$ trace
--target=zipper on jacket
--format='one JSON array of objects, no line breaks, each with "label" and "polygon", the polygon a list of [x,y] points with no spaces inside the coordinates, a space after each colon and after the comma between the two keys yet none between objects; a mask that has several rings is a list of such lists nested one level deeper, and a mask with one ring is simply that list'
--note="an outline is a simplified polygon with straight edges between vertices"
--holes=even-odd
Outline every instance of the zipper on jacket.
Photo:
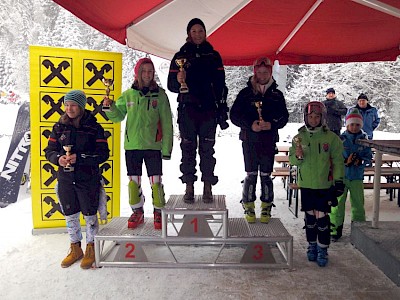
[{"label": "zipper on jacket", "polygon": [[129,142],[129,137],[127,127],[126,127],[125,131],[125,135],[128,142]]}]

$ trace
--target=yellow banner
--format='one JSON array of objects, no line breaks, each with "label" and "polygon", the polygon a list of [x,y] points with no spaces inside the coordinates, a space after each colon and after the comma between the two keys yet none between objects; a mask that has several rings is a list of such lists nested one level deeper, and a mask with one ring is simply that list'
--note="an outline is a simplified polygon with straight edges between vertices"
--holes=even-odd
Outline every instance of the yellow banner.
[{"label": "yellow banner", "polygon": [[[107,203],[108,219],[119,216],[120,206],[120,123],[115,124],[110,121],[102,110],[100,104],[105,94],[106,86],[102,83],[103,78],[114,80],[114,84],[110,89],[110,99],[117,99],[121,93],[122,73],[122,54],[118,53],[34,46],[30,46],[30,85],[31,149],[31,182],[33,225],[33,229],[62,227],[66,225],[54,188],[57,180],[56,173],[58,167],[47,161],[44,155],[44,149],[47,145],[47,141],[53,126],[64,112],[63,102],[65,93],[73,89],[83,90],[88,98],[86,108],[92,112],[104,129],[110,150],[110,159],[104,163],[100,167],[108,199]],[[80,222],[84,224],[82,217]]]}]

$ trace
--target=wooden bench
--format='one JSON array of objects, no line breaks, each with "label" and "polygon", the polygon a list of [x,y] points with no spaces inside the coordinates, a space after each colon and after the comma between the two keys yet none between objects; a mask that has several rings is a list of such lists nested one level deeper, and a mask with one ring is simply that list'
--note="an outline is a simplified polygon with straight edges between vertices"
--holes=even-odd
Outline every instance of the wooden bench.
[{"label": "wooden bench", "polygon": [[[298,195],[299,191],[299,186],[295,183],[288,183],[288,189],[289,189],[295,192],[289,193],[289,209],[293,212],[296,217],[298,217],[298,213],[299,199]],[[400,199],[399,195],[400,189],[400,182],[383,182],[385,183],[380,183],[380,188],[383,189],[388,189],[390,193],[391,201],[393,200],[392,196],[393,194],[391,193],[394,189],[398,189],[398,205],[400,208]],[[364,183],[364,189],[373,189],[374,187],[374,183]],[[294,196],[295,200],[295,206],[293,211],[291,206],[292,202],[292,196]]]}]

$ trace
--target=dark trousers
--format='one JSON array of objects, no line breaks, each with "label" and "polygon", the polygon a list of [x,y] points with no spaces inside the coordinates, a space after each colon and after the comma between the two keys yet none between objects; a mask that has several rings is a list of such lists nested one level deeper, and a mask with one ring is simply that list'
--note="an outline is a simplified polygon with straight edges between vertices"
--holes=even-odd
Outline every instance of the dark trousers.
[{"label": "dark trousers", "polygon": [[274,159],[275,153],[275,147],[269,142],[253,142],[243,141],[242,146],[245,166],[245,170],[247,173],[252,172],[258,172],[258,170],[263,173],[271,173],[273,170]]},{"label": "dark trousers", "polygon": [[178,111],[178,122],[180,131],[182,156],[180,168],[183,175],[180,178],[183,183],[194,182],[197,180],[196,171],[196,152],[198,147],[200,159],[200,170],[202,174],[201,180],[203,181],[209,182],[214,186],[218,181],[218,177],[214,175],[214,171],[216,160],[214,157],[214,150],[216,130],[216,113],[212,110],[201,110],[198,106],[182,105],[181,106]]},{"label": "dark trousers", "polygon": [[128,176],[142,176],[142,170],[143,160],[146,166],[148,177],[155,175],[162,175],[162,160],[161,151],[157,150],[125,150],[125,156],[127,171]]}]

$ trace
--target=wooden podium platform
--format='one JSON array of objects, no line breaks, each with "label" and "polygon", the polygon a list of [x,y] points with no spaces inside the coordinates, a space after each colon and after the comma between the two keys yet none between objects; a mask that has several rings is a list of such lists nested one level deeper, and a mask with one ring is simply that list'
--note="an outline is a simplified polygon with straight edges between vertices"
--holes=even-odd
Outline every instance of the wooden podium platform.
[{"label": "wooden podium platform", "polygon": [[187,204],[183,202],[183,195],[171,195],[162,213],[163,219],[162,230],[154,230],[153,218],[146,218],[145,223],[134,229],[127,229],[127,217],[115,218],[98,232],[95,239],[96,266],[131,267],[161,267],[192,268],[215,267],[256,268],[293,268],[293,238],[287,231],[279,219],[274,218],[267,224],[258,223],[250,224],[243,218],[228,218],[228,211],[225,205],[225,196],[215,194],[213,203],[203,203],[200,196],[196,196],[195,204]]}]

